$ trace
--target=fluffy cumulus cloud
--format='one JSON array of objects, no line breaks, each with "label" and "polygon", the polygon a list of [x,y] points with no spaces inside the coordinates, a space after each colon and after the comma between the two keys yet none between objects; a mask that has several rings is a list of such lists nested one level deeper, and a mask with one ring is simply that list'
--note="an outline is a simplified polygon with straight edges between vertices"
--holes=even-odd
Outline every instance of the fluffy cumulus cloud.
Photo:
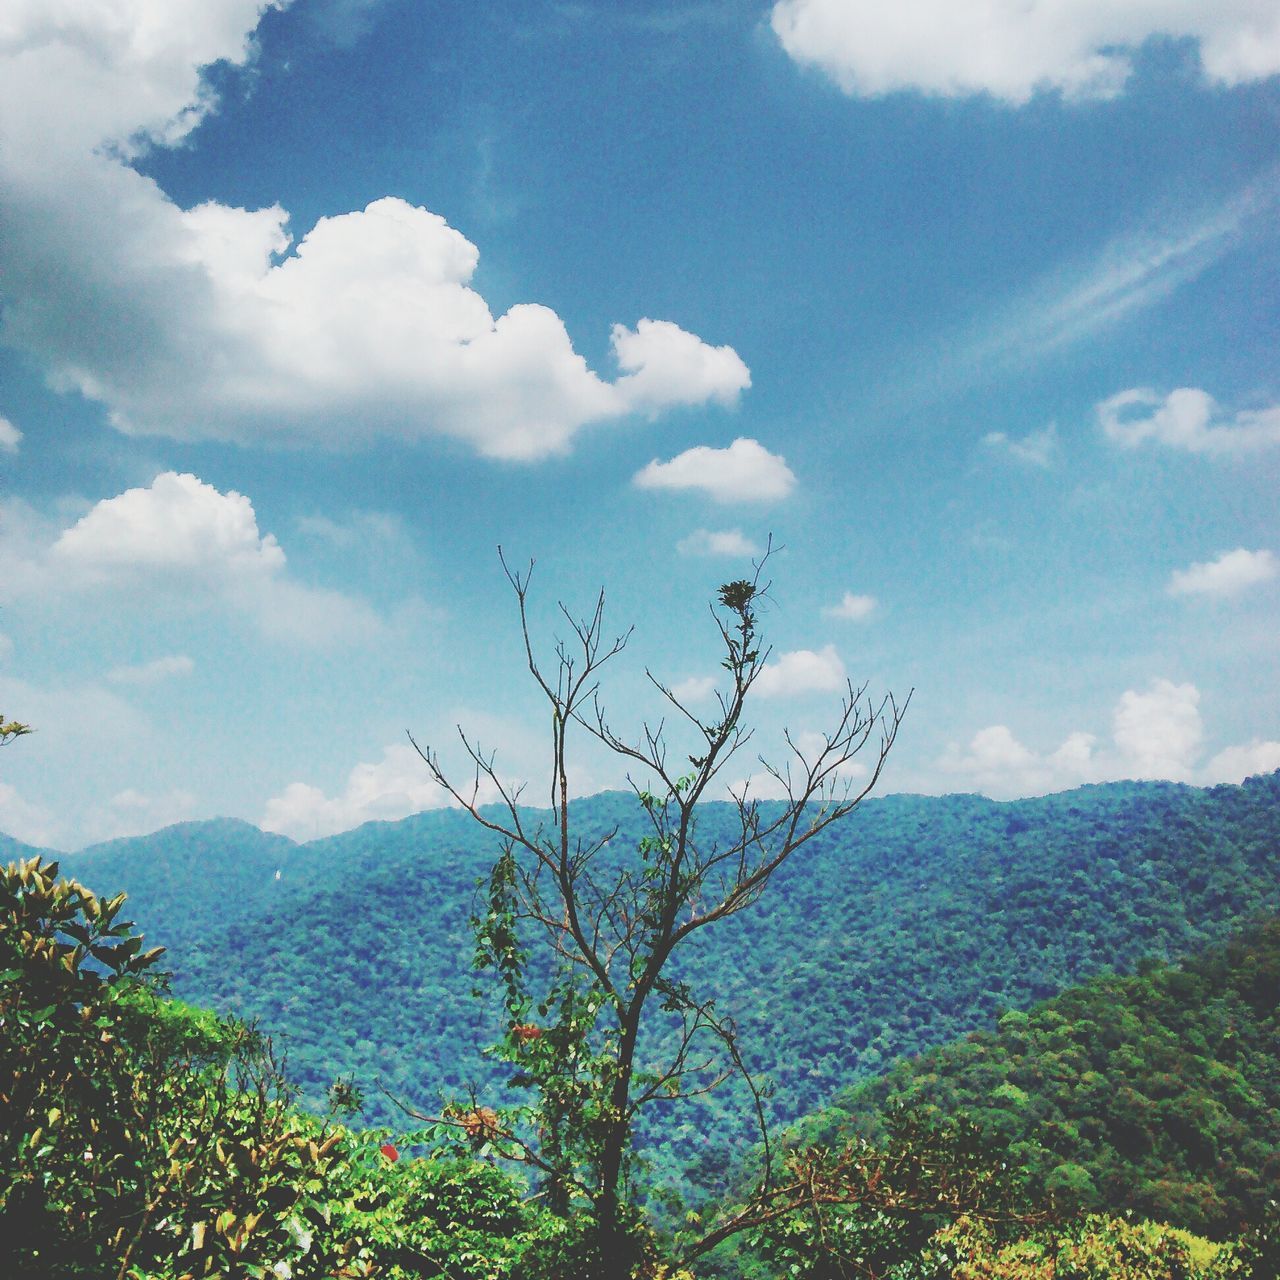
[{"label": "fluffy cumulus cloud", "polygon": [[978,731],[964,749],[953,743],[938,762],[940,769],[982,792],[1000,799],[1046,793],[1086,783],[1125,779],[1156,779],[1202,784],[1240,781],[1247,776],[1280,767],[1280,742],[1257,740],[1244,746],[1229,747],[1204,761],[1204,729],[1197,687],[1156,678],[1145,690],[1126,690],[1113,709],[1110,741],[1104,743],[1097,735],[1079,731],[1069,734],[1055,750],[1044,754],[1024,745],[1006,725],[993,725]]},{"label": "fluffy cumulus cloud", "polygon": [[1129,690],[1123,694],[1113,713],[1113,739],[1120,758],[1126,762],[1126,771],[1130,777],[1190,781],[1193,776],[1193,763],[1199,754],[1203,733],[1199,708],[1200,694],[1191,683],[1178,684],[1158,678],[1143,692]]},{"label": "fluffy cumulus cloud", "polygon": [[1236,783],[1247,777],[1272,772],[1280,768],[1280,742],[1255,740],[1247,744],[1226,748],[1213,757],[1203,771],[1203,781],[1210,784],[1223,783]]},{"label": "fluffy cumulus cloud", "polygon": [[1133,388],[1111,397],[1097,405],[1098,418],[1106,436],[1118,445],[1133,448],[1149,441],[1189,452],[1223,455],[1242,454],[1280,445],[1280,405],[1223,415],[1208,392],[1195,388],[1179,388],[1162,397],[1149,389]]},{"label": "fluffy cumulus cloud", "polygon": [[908,0],[888,5],[871,0],[778,0],[771,12],[771,26],[786,52],[797,62],[819,68],[848,94],[871,97],[909,89],[946,97],[983,94],[1012,105],[1024,104],[1039,90],[1057,91],[1069,99],[1106,99],[1121,92],[1131,71],[1133,52],[1152,37],[1195,40],[1206,80],[1230,87],[1280,73],[1280,12],[1271,0],[1215,0],[1215,4],[1173,0],[1076,0],[1040,3],[1011,0],[958,3],[953,0]]},{"label": "fluffy cumulus cloud", "polygon": [[[350,829],[372,820],[397,820],[428,809],[447,807],[453,801],[432,779],[423,761],[410,746],[395,745],[385,748],[380,762],[358,764],[352,769],[340,794],[328,796],[320,788],[301,782],[291,783],[281,794],[270,799],[259,825],[265,830],[281,833],[297,840],[310,840]],[[480,796],[483,803],[497,799],[496,790]]]},{"label": "fluffy cumulus cloud", "polygon": [[[164,472],[151,483],[98,502],[76,522],[45,541],[20,507],[0,543],[0,565],[4,566],[7,593],[83,599],[86,592],[128,592],[131,598],[167,598],[186,607],[226,606],[248,616],[267,634],[286,641],[327,642],[367,637],[381,629],[379,619],[364,603],[340,593],[299,583],[288,573],[285,552],[272,534],[260,532],[251,500],[235,491],[222,492],[192,475]],[[181,674],[179,669],[150,672],[149,676]]]},{"label": "fluffy cumulus cloud", "polygon": [[752,557],[760,554],[760,547],[737,529],[715,531],[699,528],[677,543],[677,552],[687,556],[719,556]]},{"label": "fluffy cumulus cloud", "polygon": [[1233,597],[1250,588],[1274,579],[1280,569],[1280,562],[1270,550],[1251,551],[1241,547],[1223,554],[1211,561],[1193,564],[1184,570],[1177,570],[1172,574],[1168,589],[1172,595],[1193,595],[1217,597]]},{"label": "fluffy cumulus cloud", "polygon": [[261,535],[250,499],[234,491],[223,493],[192,475],[168,472],[158,475],[150,486],[135,488],[100,502],[59,537],[52,550],[53,558],[64,565],[104,576],[125,571],[172,571],[231,580],[273,575],[285,565],[285,555],[273,535]]},{"label": "fluffy cumulus cloud", "polygon": [[127,163],[151,145],[179,142],[216,104],[198,70],[217,59],[240,65],[252,55],[252,33],[266,5],[257,0],[204,0],[180,6],[157,0],[109,0],[92,6],[69,0],[16,0],[0,19],[0,176],[8,196],[0,216],[0,270],[7,279],[3,337],[41,360],[54,384],[105,403],[116,426],[126,432],[356,446],[372,435],[412,439],[444,433],[490,456],[528,460],[566,450],[578,429],[630,413],[711,401],[729,405],[750,382],[746,367],[730,347],[711,347],[673,323],[646,319],[612,334],[620,376],[612,382],[588,368],[553,310],[521,303],[496,316],[471,285],[478,248],[436,214],[391,196],[319,221],[296,239],[280,206],[251,210],[210,202],[185,210]]},{"label": "fluffy cumulus cloud", "polygon": [[728,407],[736,403],[740,393],[750,387],[750,375],[746,365],[730,346],[712,347],[671,322],[641,319],[634,332],[621,325],[614,325],[611,344],[622,375],[615,384],[629,405],[652,412],[675,404],[697,404],[712,400]]},{"label": "fluffy cumulus cloud", "polygon": [[838,604],[822,608],[823,616],[849,621],[864,621],[874,614],[878,606],[878,600],[873,595],[845,592]]},{"label": "fluffy cumulus cloud", "polygon": [[845,667],[834,646],[828,645],[819,651],[802,649],[782,653],[761,670],[753,686],[753,692],[762,697],[792,697],[815,693],[828,693],[844,690],[848,684]]},{"label": "fluffy cumulus cloud", "polygon": [[7,418],[0,416],[0,451],[11,453],[16,453],[22,438],[22,434],[14,424]]},{"label": "fluffy cumulus cloud", "polygon": [[696,446],[665,462],[654,460],[634,476],[635,486],[646,489],[685,490],[702,491],[718,503],[755,502],[773,502],[787,497],[794,487],[796,479],[783,457],[771,453],[754,439],[738,438],[727,448],[719,449],[707,446]]}]

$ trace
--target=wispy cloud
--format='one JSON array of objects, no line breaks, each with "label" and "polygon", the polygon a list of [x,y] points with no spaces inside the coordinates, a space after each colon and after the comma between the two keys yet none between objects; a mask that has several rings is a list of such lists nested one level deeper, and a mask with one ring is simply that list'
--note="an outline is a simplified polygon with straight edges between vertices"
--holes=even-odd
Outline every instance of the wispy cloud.
[{"label": "wispy cloud", "polygon": [[108,674],[108,679],[114,683],[146,686],[156,684],[174,677],[190,675],[194,670],[194,661],[185,654],[163,656],[142,664],[118,666]]},{"label": "wispy cloud", "polygon": [[1048,427],[1020,438],[1012,437],[1003,432],[992,432],[983,437],[982,443],[989,448],[1003,451],[1021,463],[1047,469],[1052,465],[1058,449],[1056,426],[1051,423]]},{"label": "wispy cloud", "polygon": [[1065,273],[1015,307],[1005,326],[998,330],[993,348],[1020,351],[1023,358],[1047,353],[1088,338],[1171,295],[1240,244],[1250,226],[1277,204],[1277,175],[1273,173],[1213,210],[1188,223],[1154,227],[1115,237],[1085,269]]},{"label": "wispy cloud", "polygon": [[699,528],[677,543],[677,551],[684,556],[722,556],[753,557],[760,554],[760,547],[747,537],[738,528],[718,531]]},{"label": "wispy cloud", "polygon": [[554,12],[564,19],[574,22],[590,21],[594,23],[605,21],[621,26],[663,35],[677,35],[697,26],[723,27],[738,22],[754,12],[743,0],[695,0],[673,3],[644,12],[632,11],[612,4],[565,0],[553,6]]},{"label": "wispy cloud", "polygon": [[845,592],[839,604],[822,608],[823,616],[850,621],[864,621],[876,611],[878,603],[874,596],[867,594],[857,594],[850,592]]},{"label": "wispy cloud", "polygon": [[1115,235],[1090,258],[1060,267],[976,322],[972,330],[939,344],[951,352],[940,361],[933,356],[919,390],[929,396],[979,384],[995,377],[1032,366],[1100,335],[1163,301],[1265,229],[1280,202],[1280,169],[1272,169],[1215,207],[1176,217],[1154,217],[1145,225]]}]

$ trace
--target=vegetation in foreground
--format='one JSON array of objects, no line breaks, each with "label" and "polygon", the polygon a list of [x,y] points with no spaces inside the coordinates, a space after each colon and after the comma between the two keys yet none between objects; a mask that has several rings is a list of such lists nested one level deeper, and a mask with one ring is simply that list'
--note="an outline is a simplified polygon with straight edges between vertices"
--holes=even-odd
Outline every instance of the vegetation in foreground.
[{"label": "vegetation in foreground", "polygon": [[[573,1280],[593,1267],[586,1212],[552,1213],[535,1187],[494,1164],[496,1130],[482,1111],[435,1129],[396,1135],[351,1126],[349,1091],[338,1085],[330,1113],[319,1117],[295,1107],[269,1043],[255,1029],[167,999],[153,973],[157,957],[120,917],[122,899],[101,900],[45,862],[10,865],[0,879],[0,1272],[16,1279],[196,1280],[203,1277],[449,1277],[455,1280]],[[1240,1240],[1212,1242],[1166,1225],[1101,1212],[1077,1213],[1051,1196],[1045,1201],[978,1125],[903,1112],[892,1118],[877,1143],[796,1147],[783,1160],[778,1179],[807,1188],[807,1204],[762,1220],[737,1255],[738,1275],[823,1280],[860,1276],[892,1280],[1076,1280],[1212,1280],[1275,1277],[1280,1236],[1264,1214]],[[662,1263],[669,1244],[636,1218],[637,1275],[674,1276]],[[711,1257],[687,1275],[723,1275],[726,1261]]]}]

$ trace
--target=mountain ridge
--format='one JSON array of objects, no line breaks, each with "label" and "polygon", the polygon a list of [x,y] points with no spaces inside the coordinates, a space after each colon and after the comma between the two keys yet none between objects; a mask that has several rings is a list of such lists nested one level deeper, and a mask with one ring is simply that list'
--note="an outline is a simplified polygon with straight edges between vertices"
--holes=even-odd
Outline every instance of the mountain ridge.
[{"label": "mountain ridge", "polygon": [[[900,1057],[958,1037],[1108,969],[1124,971],[1149,954],[1169,959],[1221,942],[1252,913],[1280,909],[1280,779],[1280,772],[1239,785],[1202,789],[1172,782],[1100,784],[1018,802],[969,795],[877,797],[812,841],[774,880],[762,903],[705,935],[680,958],[679,973],[736,1020],[748,1065],[778,1082],[772,1106],[779,1119],[795,1118]],[[177,995],[256,1019],[283,1039],[296,1077],[314,1102],[338,1073],[363,1082],[376,1118],[395,1119],[376,1085],[428,1107],[442,1093],[496,1083],[478,1050],[496,1034],[495,1010],[473,997],[471,916],[477,887],[497,851],[496,839],[458,810],[437,810],[297,845],[244,824],[190,825],[63,859],[64,867],[100,892],[129,891],[127,913],[152,942],[167,945]],[[682,1159],[750,1141],[740,1098],[732,1092],[712,1097],[704,1114],[673,1107],[663,1122],[664,1140]],[[611,792],[573,802],[570,814],[586,834],[621,827],[625,841],[642,834],[639,807],[628,792]],[[710,804],[699,815],[706,836],[732,817],[731,806]]]}]

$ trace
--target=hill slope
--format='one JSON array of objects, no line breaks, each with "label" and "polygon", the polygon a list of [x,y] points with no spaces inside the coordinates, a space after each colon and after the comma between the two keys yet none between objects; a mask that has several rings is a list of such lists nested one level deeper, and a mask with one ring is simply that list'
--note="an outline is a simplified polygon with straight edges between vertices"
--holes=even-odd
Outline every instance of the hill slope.
[{"label": "hill slope", "polygon": [[900,1106],[966,1116],[978,1124],[1029,1178],[1033,1195],[1088,1209],[1123,1211],[1223,1238],[1260,1219],[1266,1203],[1280,1192],[1280,917],[1273,916],[1240,936],[1179,966],[1149,965],[1140,976],[1097,978],[1030,1011],[1007,1013],[994,1028],[897,1064],[881,1078],[842,1093],[833,1104],[795,1129],[802,1140],[837,1144],[852,1134],[877,1138],[888,1108]]}]

